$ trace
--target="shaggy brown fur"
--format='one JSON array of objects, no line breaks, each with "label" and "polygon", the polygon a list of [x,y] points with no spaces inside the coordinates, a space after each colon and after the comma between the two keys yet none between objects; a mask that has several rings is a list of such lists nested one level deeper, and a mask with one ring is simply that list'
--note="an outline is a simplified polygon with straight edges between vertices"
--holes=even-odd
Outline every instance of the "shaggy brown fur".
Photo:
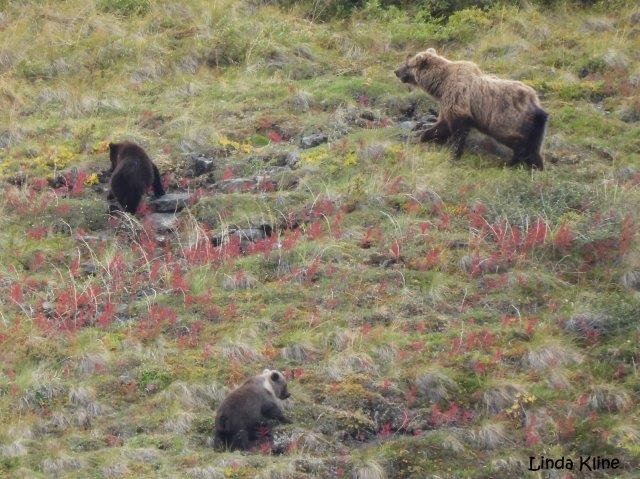
[{"label": "shaggy brown fur", "polygon": [[408,59],[395,73],[402,82],[419,86],[441,103],[438,121],[422,134],[421,140],[443,143],[449,140],[453,142],[455,158],[460,158],[469,129],[473,127],[497,140],[513,150],[512,167],[523,161],[532,168],[544,169],[540,149],[548,115],[541,107],[535,91],[530,87],[518,81],[505,80],[484,74],[474,63],[465,61],[451,61],[437,54],[435,49],[431,48]]},{"label": "shaggy brown fur", "polygon": [[280,371],[265,369],[262,374],[250,378],[241,386],[229,394],[218,407],[215,422],[214,446],[218,449],[226,447],[248,449],[251,439],[255,439],[256,428],[262,423],[269,419],[275,419],[282,423],[288,423],[292,421],[286,417],[282,409],[281,401],[290,397],[285,379]]},{"label": "shaggy brown fur", "polygon": [[165,194],[158,169],[141,147],[131,142],[109,143],[112,176],[111,175],[108,199],[117,199],[120,205],[131,214],[135,214],[143,194],[152,186],[155,196],[161,196]]}]

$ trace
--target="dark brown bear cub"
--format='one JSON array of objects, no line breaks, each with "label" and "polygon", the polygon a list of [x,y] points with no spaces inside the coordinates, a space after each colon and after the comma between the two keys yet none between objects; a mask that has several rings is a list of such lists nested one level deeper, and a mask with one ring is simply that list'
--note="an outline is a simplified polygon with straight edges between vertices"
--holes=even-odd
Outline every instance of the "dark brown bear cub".
[{"label": "dark brown bear cub", "polygon": [[288,423],[292,422],[284,414],[281,401],[290,397],[285,379],[280,371],[265,369],[262,374],[252,377],[226,397],[218,408],[215,423],[214,448],[219,449],[226,447],[233,449],[248,449],[251,440],[255,439],[257,427],[270,419],[275,419],[282,423]]},{"label": "dark brown bear cub", "polygon": [[112,172],[108,199],[116,198],[122,208],[133,215],[136,211],[143,195],[152,187],[156,197],[165,195],[158,169],[141,147],[131,142],[109,143],[111,167]]},{"label": "dark brown bear cub", "polygon": [[543,160],[540,151],[548,115],[542,108],[536,93],[532,88],[518,81],[501,79],[483,73],[474,63],[466,61],[451,61],[437,54],[435,49],[431,48],[411,57],[394,72],[402,82],[420,87],[440,102],[440,112],[437,122],[422,134],[422,141],[441,143],[448,141],[453,143],[455,159],[461,156],[466,138],[471,128],[475,128],[513,150],[510,167],[523,163],[534,169],[543,169]]}]

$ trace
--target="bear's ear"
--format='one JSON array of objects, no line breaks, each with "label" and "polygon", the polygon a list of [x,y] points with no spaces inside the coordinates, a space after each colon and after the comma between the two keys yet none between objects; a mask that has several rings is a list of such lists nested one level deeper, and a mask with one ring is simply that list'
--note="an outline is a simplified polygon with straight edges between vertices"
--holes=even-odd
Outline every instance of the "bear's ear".
[{"label": "bear's ear", "polygon": [[115,168],[117,160],[117,156],[120,144],[110,142],[108,146],[109,146],[109,151],[110,161],[112,166],[112,170]]},{"label": "bear's ear", "polygon": [[271,373],[271,380],[274,382],[278,382],[280,378],[279,373],[275,371]]},{"label": "bear's ear", "polygon": [[262,374],[264,375],[268,375],[271,371],[270,369],[264,369]]},{"label": "bear's ear", "polygon": [[428,48],[426,51],[429,53],[436,54],[436,50],[433,48]]}]

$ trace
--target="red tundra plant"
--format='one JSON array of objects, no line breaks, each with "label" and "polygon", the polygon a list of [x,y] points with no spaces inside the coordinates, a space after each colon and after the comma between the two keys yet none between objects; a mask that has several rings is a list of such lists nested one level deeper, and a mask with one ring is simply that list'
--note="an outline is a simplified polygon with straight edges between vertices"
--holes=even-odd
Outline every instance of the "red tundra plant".
[{"label": "red tundra plant", "polygon": [[271,236],[263,239],[253,243],[247,248],[246,253],[250,255],[262,253],[264,257],[267,260],[277,241],[275,234]]},{"label": "red tundra plant", "polygon": [[627,214],[624,219],[621,226],[621,232],[619,238],[619,251],[620,255],[624,255],[629,249],[630,245],[634,238],[636,233],[635,221],[631,215]]},{"label": "red tundra plant", "polygon": [[106,329],[110,325],[113,320],[115,316],[116,308],[115,304],[111,302],[108,302],[104,305],[102,313],[98,316],[96,323],[100,328]]},{"label": "red tundra plant", "polygon": [[48,181],[44,178],[34,178],[30,183],[30,187],[33,191],[38,192],[40,192],[44,190],[48,185]]},{"label": "red tundra plant", "polygon": [[204,240],[193,244],[184,250],[184,256],[188,264],[194,266],[207,264],[208,263],[219,256],[219,251],[221,250],[213,251],[216,249],[209,240]]},{"label": "red tundra plant", "polygon": [[39,251],[35,252],[33,257],[30,262],[29,266],[30,270],[35,271],[39,270],[44,264],[46,259],[45,255],[42,251]]},{"label": "red tundra plant", "polygon": [[486,206],[480,202],[476,202],[469,208],[467,213],[468,215],[470,226],[478,230],[482,230],[487,224],[487,222],[484,217],[486,210]]},{"label": "red tundra plant", "polygon": [[529,251],[535,247],[543,245],[549,232],[549,228],[546,222],[540,219],[536,219],[529,227],[526,232],[523,242],[522,246],[525,251]]},{"label": "red tundra plant", "polygon": [[404,179],[402,176],[398,176],[393,179],[385,178],[385,184],[383,188],[385,193],[389,195],[397,194],[403,189],[405,185]]},{"label": "red tundra plant", "polygon": [[450,215],[441,211],[439,215],[439,221],[437,225],[438,230],[449,231],[451,228],[451,219]]},{"label": "red tundra plant", "polygon": [[223,172],[222,176],[221,177],[222,180],[229,180],[234,178],[235,176],[235,174],[232,168],[231,167],[227,167]]},{"label": "red tundra plant", "polygon": [[537,419],[532,415],[527,418],[527,423],[525,427],[525,442],[527,446],[532,446],[540,443],[541,439],[539,434],[537,430]]},{"label": "red tundra plant", "polygon": [[332,216],[335,210],[334,202],[329,199],[325,198],[319,200],[315,202],[311,210],[312,217],[317,218]]},{"label": "red tundra plant", "polygon": [[175,266],[172,272],[171,281],[171,289],[175,292],[185,293],[189,290],[189,286],[182,272],[177,265]]},{"label": "red tundra plant", "polygon": [[401,255],[401,250],[400,245],[397,240],[394,240],[389,249],[389,252],[393,259],[397,261],[400,259]]},{"label": "red tundra plant", "polygon": [[301,234],[299,230],[295,230],[288,234],[287,234],[282,237],[282,249],[285,251],[291,251],[295,247],[298,242],[300,238]]},{"label": "red tundra plant", "polygon": [[445,412],[436,404],[432,405],[430,412],[430,422],[435,426],[460,424],[472,420],[473,414],[469,411],[463,410],[457,403],[453,402]]},{"label": "red tundra plant", "polygon": [[46,237],[48,233],[48,229],[46,226],[42,225],[41,226],[35,227],[30,229],[26,231],[27,238],[34,240],[40,241]]},{"label": "red tundra plant", "polygon": [[267,137],[271,143],[279,143],[283,141],[283,139],[282,135],[278,133],[279,132],[273,130],[269,130],[267,133]]},{"label": "red tundra plant", "polygon": [[322,229],[322,224],[318,221],[314,221],[309,227],[307,234],[310,240],[315,240],[321,237],[323,232]]},{"label": "red tundra plant", "polygon": [[377,434],[378,438],[383,440],[389,437],[393,434],[393,430],[391,424],[392,423],[387,422],[383,424],[382,425]]},{"label": "red tundra plant", "polygon": [[567,254],[571,249],[575,235],[569,226],[565,223],[558,227],[554,236],[553,237],[553,246],[559,251],[564,254]]},{"label": "red tundra plant", "polygon": [[152,211],[149,205],[146,201],[142,201],[139,205],[136,212],[138,214],[142,217],[144,218],[148,216]]},{"label": "red tundra plant", "polygon": [[64,174],[65,183],[68,193],[72,197],[80,197],[84,193],[84,189],[86,178],[87,180],[88,174],[83,170],[74,171],[70,172]]},{"label": "red tundra plant", "polygon": [[416,268],[421,271],[425,271],[433,269],[434,267],[438,265],[439,261],[442,251],[440,248],[432,248],[427,252],[423,258],[416,263]]},{"label": "red tundra plant", "polygon": [[139,336],[143,339],[150,339],[158,335],[163,327],[170,324],[172,325],[177,322],[177,315],[173,309],[154,304],[150,306],[148,314],[142,317],[138,324],[138,330]]},{"label": "red tundra plant", "polygon": [[18,283],[13,283],[10,287],[10,289],[9,296],[12,301],[17,304],[20,305],[24,303],[24,297],[22,287],[22,285]]},{"label": "red tundra plant", "polygon": [[342,230],[341,226],[345,216],[344,212],[340,211],[334,218],[330,225],[332,237],[335,239],[339,239],[342,235]]},{"label": "red tundra plant", "polygon": [[368,249],[374,244],[379,244],[382,238],[382,232],[379,228],[369,227],[366,231],[363,237],[359,242],[359,246],[364,249]]}]

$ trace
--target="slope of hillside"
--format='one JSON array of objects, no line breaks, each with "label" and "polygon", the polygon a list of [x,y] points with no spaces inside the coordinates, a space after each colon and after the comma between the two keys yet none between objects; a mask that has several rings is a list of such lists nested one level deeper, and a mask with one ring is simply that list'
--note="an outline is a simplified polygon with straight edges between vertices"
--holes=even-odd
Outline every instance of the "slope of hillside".
[{"label": "slope of hillside", "polygon": [[[640,11],[630,2],[585,8],[504,6],[457,11],[447,21],[370,3],[347,17],[320,22],[300,4],[292,10],[256,1],[44,0],[0,3],[0,287],[0,476],[22,478],[258,477],[451,478],[578,477],[576,471],[527,472],[528,456],[574,457],[587,454],[619,458],[622,469],[594,473],[594,477],[632,478],[640,464],[639,382],[640,257],[637,234],[640,206]],[[450,58],[474,60],[486,71],[523,81],[538,90],[550,120],[544,146],[546,169],[542,172],[503,168],[504,151],[475,134],[460,162],[452,162],[447,148],[415,143],[410,129],[438,108],[431,98],[398,82],[392,72],[408,55],[431,46]],[[291,424],[264,430],[252,453],[213,451],[211,438],[215,408],[230,389],[267,366],[283,370],[289,378]],[[136,218],[109,218],[105,201],[107,142],[124,139],[140,142],[161,168],[168,191],[190,193],[189,205],[161,232],[147,205]],[[328,139],[310,149],[299,145],[317,133]],[[265,238],[257,226],[272,225],[275,234]]]}]

